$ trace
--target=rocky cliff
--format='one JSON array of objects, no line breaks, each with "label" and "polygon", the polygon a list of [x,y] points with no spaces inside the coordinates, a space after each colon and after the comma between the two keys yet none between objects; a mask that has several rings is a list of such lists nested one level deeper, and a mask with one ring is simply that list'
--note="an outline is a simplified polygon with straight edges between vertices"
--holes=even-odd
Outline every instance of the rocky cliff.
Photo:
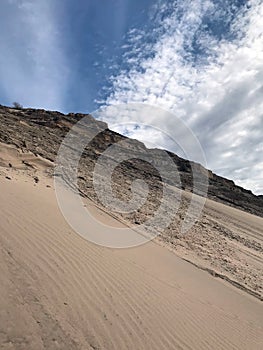
[{"label": "rocky cliff", "polygon": [[[89,119],[85,132],[89,133],[89,130],[96,130],[97,135],[90,144],[86,148],[81,161],[81,167],[79,173],[80,188],[89,196],[92,191],[92,172],[97,159],[109,146],[123,140],[121,147],[125,148],[125,151],[131,152],[131,159],[118,164],[115,172],[116,192],[122,198],[121,192],[129,193],[129,187],[132,181],[136,178],[141,178],[146,179],[156,201],[162,186],[161,184],[160,175],[150,164],[142,160],[132,156],[132,154],[138,154],[147,152],[161,163],[165,151],[148,149],[140,142],[125,137],[108,129],[105,123],[95,120],[91,115],[77,114],[72,113],[65,115],[59,112],[36,109],[19,109],[2,106],[0,106],[0,142],[14,145],[18,148],[25,151],[30,151],[52,161],[55,160],[59,147],[63,139],[73,125],[85,116]],[[234,182],[225,178],[219,176],[208,170],[209,187],[208,188],[208,198],[212,199],[243,210],[259,216],[263,217],[263,196],[256,196],[250,191],[237,186]],[[202,166],[188,160],[183,159],[168,151],[169,156],[173,159],[180,176],[180,181],[173,183],[169,185],[183,188],[187,191],[193,192],[193,180],[192,169],[197,166],[200,175],[196,181],[199,181],[198,194],[205,195],[202,191],[202,181],[206,178],[201,175],[207,172]],[[121,187],[122,191],[118,191]]]}]

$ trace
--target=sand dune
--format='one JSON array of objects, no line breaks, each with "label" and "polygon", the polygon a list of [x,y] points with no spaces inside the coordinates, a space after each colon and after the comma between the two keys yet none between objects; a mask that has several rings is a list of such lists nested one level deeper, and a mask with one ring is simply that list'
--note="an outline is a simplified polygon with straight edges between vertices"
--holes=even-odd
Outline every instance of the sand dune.
[{"label": "sand dune", "polygon": [[[46,168],[39,169],[39,161],[32,156],[30,160],[35,168],[17,171],[7,167],[11,156],[18,160],[17,153],[1,156],[3,167],[0,178],[0,269],[1,273],[0,296],[0,344],[1,349],[149,349],[262,349],[263,320],[262,303],[257,299],[221,280],[216,278],[181,259],[167,249],[152,242],[136,248],[120,250],[101,247],[84,240],[69,227],[59,210],[54,193],[52,180],[42,174]],[[94,214],[104,222],[115,220],[89,203]],[[210,210],[222,210],[218,207],[211,204]],[[33,180],[36,173],[39,179],[38,184]],[[226,215],[233,217],[230,210]]]}]

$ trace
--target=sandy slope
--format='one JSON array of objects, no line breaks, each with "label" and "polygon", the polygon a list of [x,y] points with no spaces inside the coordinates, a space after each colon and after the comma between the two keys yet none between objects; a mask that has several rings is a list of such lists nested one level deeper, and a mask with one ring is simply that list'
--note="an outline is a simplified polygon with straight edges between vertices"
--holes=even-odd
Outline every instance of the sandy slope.
[{"label": "sandy slope", "polygon": [[[262,349],[263,333],[263,309],[260,301],[184,261],[166,249],[154,243],[149,243],[137,248],[121,250],[113,250],[94,245],[82,239],[68,226],[58,209],[51,180],[39,175],[41,167],[45,168],[45,162],[31,156],[30,160],[41,181],[35,183],[32,173],[26,169],[16,172],[10,169],[9,176],[12,180],[6,178],[6,167],[0,174],[0,274],[1,278],[0,291],[0,349],[9,349],[159,349]],[[107,215],[93,207],[92,212],[105,222],[112,221]],[[2,154],[2,163],[6,162],[12,158],[17,159],[17,155],[8,152],[8,157]]]},{"label": "sandy slope", "polygon": [[242,211],[211,200],[207,199],[202,215],[196,223],[186,235],[181,235],[177,233],[175,229],[164,232],[159,238],[160,243],[168,247],[181,257],[204,269],[210,271],[213,275],[217,275],[262,300],[263,300],[263,218]]}]

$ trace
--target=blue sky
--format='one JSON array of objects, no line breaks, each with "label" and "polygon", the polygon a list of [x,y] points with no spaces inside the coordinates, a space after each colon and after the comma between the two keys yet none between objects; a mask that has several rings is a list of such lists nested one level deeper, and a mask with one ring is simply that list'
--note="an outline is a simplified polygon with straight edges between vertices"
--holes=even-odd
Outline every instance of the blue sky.
[{"label": "blue sky", "polygon": [[[171,112],[184,121],[200,141],[206,155],[208,167],[218,174],[233,179],[239,184],[258,193],[263,193],[263,138],[263,4],[261,0],[77,0],[2,0],[0,6],[0,42],[1,46],[0,67],[0,104],[11,105],[14,100],[26,107],[35,107],[66,112],[92,112],[101,106],[124,103],[144,103],[160,107]],[[130,136],[176,151],[162,135],[139,126],[128,131]],[[149,118],[153,126],[173,136],[173,131],[176,127],[174,120],[166,119],[165,114]],[[126,122],[120,115],[106,121],[111,125]],[[149,122],[140,119],[132,121],[139,124]],[[116,129],[121,132],[125,129]]]},{"label": "blue sky", "polygon": [[51,109],[58,109],[65,112],[74,111],[90,112],[100,105],[94,101],[108,97],[105,88],[110,86],[110,77],[117,67],[125,65],[122,55],[125,51],[123,47],[127,41],[127,34],[132,27],[141,28],[148,22],[148,15],[154,1],[148,0],[140,1],[118,0],[80,0],[76,1],[68,0],[4,0],[0,5],[2,53],[1,65],[3,71],[9,70],[1,73],[9,78],[7,83],[2,81],[0,88],[2,104],[9,104],[16,100],[25,106],[40,107]]}]

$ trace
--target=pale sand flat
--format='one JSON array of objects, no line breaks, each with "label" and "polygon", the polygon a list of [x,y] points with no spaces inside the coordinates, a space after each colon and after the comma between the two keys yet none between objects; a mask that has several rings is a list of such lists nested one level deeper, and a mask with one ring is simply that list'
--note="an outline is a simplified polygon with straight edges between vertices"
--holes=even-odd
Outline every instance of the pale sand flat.
[{"label": "pale sand flat", "polygon": [[146,244],[137,248],[118,250],[107,249],[90,243],[80,237],[69,227],[58,209],[53,189],[47,188],[43,180],[36,186],[31,182],[24,183],[24,179],[10,181],[1,176],[0,181],[0,266],[1,274],[0,297],[0,349],[154,349],[262,349],[263,315],[261,302],[185,262],[166,249],[153,243]]},{"label": "pale sand flat", "polygon": [[[52,181],[39,173],[40,182],[35,185],[30,171],[8,169],[8,162],[12,162],[20,170],[21,160],[26,159],[33,164],[37,171],[49,166],[44,160],[35,159],[33,155],[19,155],[12,146],[5,148],[0,157],[5,166],[0,177],[0,277],[0,348],[20,350],[51,349],[118,349],[250,349],[262,349],[263,333],[263,310],[261,301],[184,261],[167,249],[152,242],[139,247],[121,250],[101,247],[84,240],[69,227],[59,210],[56,200]],[[207,207],[218,220],[228,220],[230,226],[240,222],[242,230],[246,224],[260,242],[261,219],[213,202],[209,200]],[[86,201],[88,210],[105,225],[121,227],[123,225],[99,209],[94,203]],[[12,180],[5,179],[7,173]],[[89,229],[93,229],[91,222]]]}]

